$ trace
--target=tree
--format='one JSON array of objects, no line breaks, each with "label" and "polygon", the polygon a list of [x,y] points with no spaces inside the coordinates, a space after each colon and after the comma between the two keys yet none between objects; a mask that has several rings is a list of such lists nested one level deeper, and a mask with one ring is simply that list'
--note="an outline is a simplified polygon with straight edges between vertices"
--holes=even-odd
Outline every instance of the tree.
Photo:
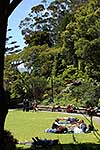
[{"label": "tree", "polygon": [[59,43],[58,41],[60,37],[60,32],[61,34],[62,30],[65,30],[66,24],[68,24],[70,20],[71,16],[68,9],[68,1],[64,0],[63,1],[59,0],[53,0],[55,1],[51,2],[49,6],[45,6],[42,3],[41,5],[33,6],[31,9],[31,11],[25,19],[21,21],[19,27],[21,28],[23,36],[24,36],[25,39],[25,41],[27,36],[32,35],[30,34],[36,31],[40,31],[49,33],[49,37],[51,42],[51,46],[52,46]]},{"label": "tree", "polygon": [[25,16],[25,19],[21,21],[19,26],[22,31],[22,35],[24,36],[26,42],[26,37],[30,35],[35,31],[44,31],[48,33],[49,33],[50,36],[49,37],[51,41],[52,45],[50,46],[56,45],[60,45],[62,44],[60,40],[61,37],[60,36],[61,32],[65,30],[66,26],[70,21],[72,17],[73,13],[82,3],[88,1],[86,0],[70,0],[72,1],[66,0],[54,0],[50,3],[48,5],[46,4],[47,0],[42,0],[42,3],[44,4],[40,4],[32,7],[30,12],[26,18]]},{"label": "tree", "polygon": [[18,70],[18,67],[17,67],[19,63],[15,63],[18,61],[16,61],[17,57],[16,59],[17,54],[7,55],[6,53],[5,59],[5,63],[4,78],[4,86],[6,90],[10,92],[10,99],[9,108],[10,108],[16,105],[20,102],[22,102],[22,100],[24,97],[25,93],[23,87],[26,85],[23,82],[23,80],[26,80],[25,76],[22,77],[22,73]]},{"label": "tree", "polygon": [[[64,33],[64,50],[66,50],[66,57],[68,57],[67,62],[69,61],[73,65],[75,61],[75,57],[78,62],[78,69],[82,70],[83,72],[87,71],[93,78],[92,74],[96,74],[93,72],[100,70],[100,61],[99,57],[100,53],[100,28],[99,24],[100,20],[100,1],[96,0],[92,0],[88,2],[79,7],[75,13],[71,22],[67,25],[66,30]],[[71,60],[73,61],[70,61]]]},{"label": "tree", "polygon": [[50,38],[50,37],[49,33],[44,31],[45,32],[41,31],[36,31],[32,33],[25,37],[25,43],[29,45],[29,46],[36,45],[36,46],[41,45],[41,46],[45,44],[48,44],[49,47],[53,46],[52,45]]},{"label": "tree", "polygon": [[[12,37],[11,35],[7,37],[6,40],[6,46],[5,53],[8,54],[17,53],[21,51],[21,49],[17,49],[21,46],[17,45],[17,41],[12,41],[13,35]],[[11,31],[11,29],[8,29],[7,32]]]},{"label": "tree", "polygon": [[0,0],[0,149],[5,150],[5,145],[3,139],[4,129],[4,125],[6,117],[8,111],[7,102],[8,97],[6,92],[4,90],[3,80],[4,74],[4,56],[6,49],[5,47],[6,43],[6,37],[7,29],[8,19],[10,15],[11,15],[14,10],[23,0],[11,0],[13,1],[7,0]]}]

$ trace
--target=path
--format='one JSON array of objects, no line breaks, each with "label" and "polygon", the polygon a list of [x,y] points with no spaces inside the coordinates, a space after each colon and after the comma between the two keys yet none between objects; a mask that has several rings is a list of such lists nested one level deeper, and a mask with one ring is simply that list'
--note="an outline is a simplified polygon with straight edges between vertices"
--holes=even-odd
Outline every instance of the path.
[{"label": "path", "polygon": [[100,117],[98,117],[94,116],[93,119],[95,122],[99,124],[100,122]]},{"label": "path", "polygon": [[[100,117],[97,116],[93,116],[93,120],[97,123],[100,124]],[[79,113],[81,114],[73,113],[67,113],[68,116],[68,114],[75,115],[79,115],[79,116],[83,114]],[[85,115],[89,120],[90,117],[86,115]]]}]

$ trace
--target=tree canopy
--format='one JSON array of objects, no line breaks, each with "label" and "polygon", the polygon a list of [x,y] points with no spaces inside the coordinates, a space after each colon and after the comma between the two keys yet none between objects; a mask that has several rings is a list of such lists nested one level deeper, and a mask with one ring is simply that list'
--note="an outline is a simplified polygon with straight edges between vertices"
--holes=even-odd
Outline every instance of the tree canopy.
[{"label": "tree canopy", "polygon": [[[69,103],[73,103],[81,105],[85,105],[90,104],[97,105],[99,99],[100,73],[100,62],[99,58],[100,48],[100,42],[99,38],[100,30],[99,24],[100,20],[100,2],[97,0],[84,1],[84,0],[78,1],[80,0],[73,1],[57,0],[52,2],[47,6],[46,3],[42,3],[36,6],[33,6],[30,13],[28,17],[21,21],[20,28],[27,44],[23,51],[17,54],[10,56],[10,63],[16,61],[23,62],[27,70],[23,79],[27,87],[27,91],[31,91],[31,101],[35,97],[38,103],[47,103],[50,97],[54,99],[54,103],[59,103],[63,105],[67,105]],[[22,79],[18,76],[23,74],[18,71],[18,68],[16,68],[18,72],[16,83]],[[13,89],[10,90],[13,96]],[[5,78],[9,78],[5,73]],[[23,94],[20,94],[20,97],[23,97]],[[8,65],[6,61],[5,66]],[[21,85],[23,86],[22,80]],[[15,83],[12,81],[13,85]],[[36,94],[34,97],[34,92]],[[38,94],[40,91],[40,95]]]}]

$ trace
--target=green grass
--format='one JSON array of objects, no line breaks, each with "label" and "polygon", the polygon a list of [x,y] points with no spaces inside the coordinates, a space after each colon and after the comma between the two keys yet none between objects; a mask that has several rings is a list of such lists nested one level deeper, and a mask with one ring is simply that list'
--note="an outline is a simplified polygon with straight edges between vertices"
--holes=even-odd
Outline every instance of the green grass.
[{"label": "green grass", "polygon": [[[9,111],[8,115],[7,116],[5,126],[5,130],[7,130],[11,131],[15,138],[16,138],[20,141],[26,141],[24,140],[32,141],[32,137],[38,136],[39,138],[44,139],[44,138],[51,139],[59,139],[61,144],[67,144],[74,143],[73,136],[72,134],[62,134],[46,133],[43,131],[47,128],[51,127],[52,122],[56,119],[55,118],[63,116],[67,116],[66,114],[54,112],[24,112],[19,110],[15,110],[13,111]],[[82,143],[89,143],[100,144],[98,141],[98,139],[94,133],[92,132],[93,133],[84,134],[86,133],[76,134],[75,134],[74,138],[79,144]],[[94,123],[95,127],[97,128],[99,133],[100,133],[100,125],[96,123]],[[89,123],[82,115],[80,116],[76,116],[74,117],[83,118],[87,124],[89,124]],[[100,139],[100,136],[99,137]]]}]

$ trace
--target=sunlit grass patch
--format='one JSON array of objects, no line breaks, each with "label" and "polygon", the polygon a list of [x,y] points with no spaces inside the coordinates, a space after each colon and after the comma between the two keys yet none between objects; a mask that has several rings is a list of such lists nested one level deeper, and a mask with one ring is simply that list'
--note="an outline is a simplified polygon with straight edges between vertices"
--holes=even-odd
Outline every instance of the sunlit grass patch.
[{"label": "sunlit grass patch", "polygon": [[[6,130],[10,130],[14,136],[16,138],[20,141],[26,141],[24,140],[32,141],[32,137],[38,136],[39,138],[44,139],[44,138],[51,139],[59,139],[62,144],[74,143],[75,142],[73,138],[73,134],[62,134],[46,133],[43,131],[47,128],[50,128],[52,123],[55,119],[55,118],[63,116],[68,116],[64,113],[50,112],[31,112],[33,111],[28,112],[24,112],[20,110],[13,110],[15,111],[10,111],[7,116],[6,121],[5,128]],[[75,134],[74,137],[78,144],[79,143],[94,143],[98,144],[98,139],[94,133],[92,131],[91,133],[87,133]],[[76,117],[84,119],[87,124],[89,124],[88,120],[82,115],[78,115],[74,117]],[[98,133],[100,133],[100,125],[96,123],[94,123],[94,124],[97,130],[98,128]],[[69,116],[71,116],[70,114]]]}]

